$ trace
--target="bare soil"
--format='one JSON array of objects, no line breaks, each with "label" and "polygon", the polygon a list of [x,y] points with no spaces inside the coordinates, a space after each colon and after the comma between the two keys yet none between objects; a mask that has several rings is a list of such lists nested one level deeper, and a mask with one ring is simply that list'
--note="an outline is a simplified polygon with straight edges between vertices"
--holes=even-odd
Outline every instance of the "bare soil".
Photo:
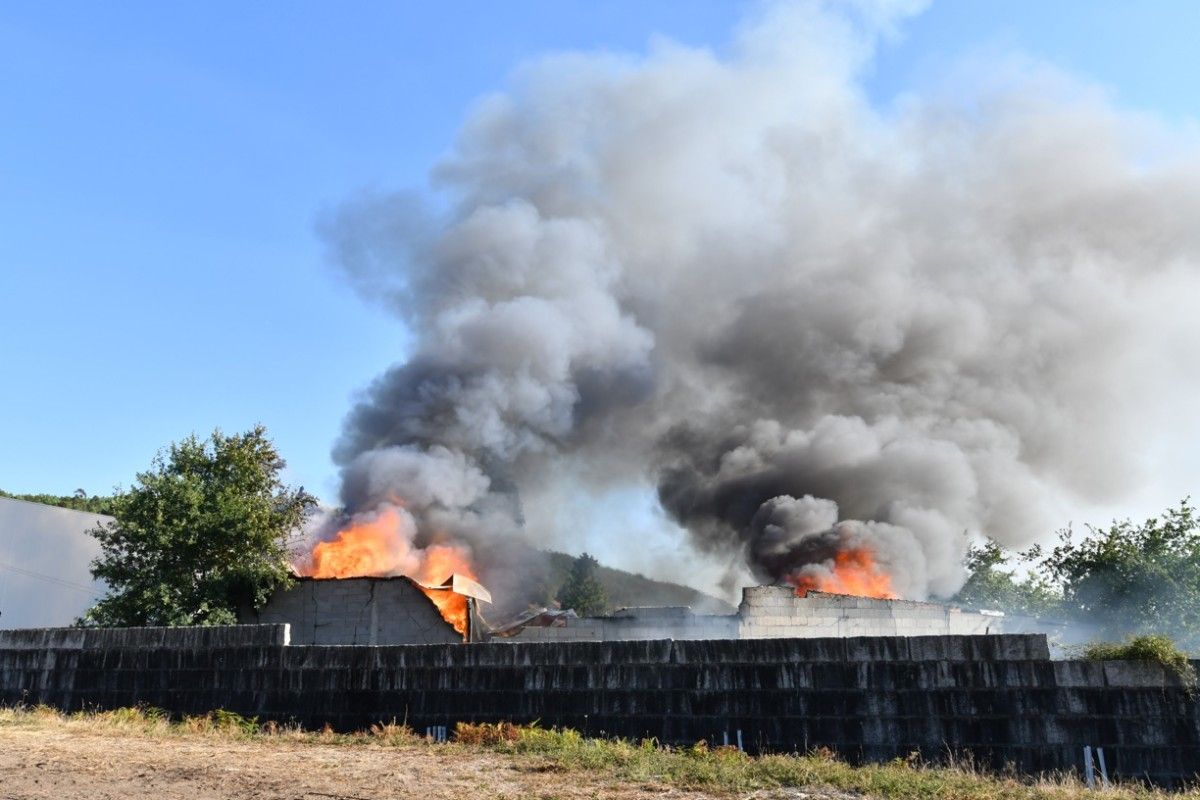
[{"label": "bare soil", "polygon": [[[727,796],[679,790],[657,783],[622,784],[595,772],[565,772],[543,761],[455,747],[421,746],[388,747],[373,745],[343,746],[281,740],[238,740],[204,737],[156,737],[138,733],[80,730],[60,726],[0,726],[0,799],[89,800],[147,798],[210,800],[217,798],[248,798],[300,800],[371,800],[397,798],[480,800],[487,798],[670,798],[674,800]],[[817,797],[821,795],[795,792],[755,793],[753,797]]]}]

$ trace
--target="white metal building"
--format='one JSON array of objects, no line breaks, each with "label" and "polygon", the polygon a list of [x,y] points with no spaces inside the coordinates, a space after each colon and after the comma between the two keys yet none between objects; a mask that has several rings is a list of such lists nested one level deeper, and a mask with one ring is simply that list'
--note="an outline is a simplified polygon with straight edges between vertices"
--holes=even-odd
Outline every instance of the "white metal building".
[{"label": "white metal building", "polygon": [[99,552],[98,542],[84,532],[98,525],[111,521],[112,517],[19,500],[0,497],[0,628],[52,627],[70,625],[104,593],[104,585],[93,580],[89,571],[90,562]]}]

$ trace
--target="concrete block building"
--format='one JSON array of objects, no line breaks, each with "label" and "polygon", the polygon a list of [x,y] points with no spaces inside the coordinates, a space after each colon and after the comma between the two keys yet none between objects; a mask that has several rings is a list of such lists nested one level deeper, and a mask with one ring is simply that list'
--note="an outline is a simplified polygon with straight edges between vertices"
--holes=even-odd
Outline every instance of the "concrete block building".
[{"label": "concrete block building", "polygon": [[[982,635],[1027,630],[997,612],[973,611],[935,603],[878,599],[812,592],[799,598],[790,586],[760,586],[744,588],[742,600],[734,614],[697,614],[687,607],[628,607],[601,617],[577,617],[572,614],[555,614],[549,624],[527,620],[493,632],[479,616],[475,600],[491,601],[485,589],[456,575],[441,586],[424,586],[406,577],[329,579],[300,578],[291,589],[276,593],[261,610],[246,609],[239,615],[242,623],[289,624],[293,645],[369,645],[434,644],[484,640],[561,642],[590,641],[783,639],[877,636]],[[448,620],[447,600],[459,609],[458,628]]]},{"label": "concrete block building", "polygon": [[810,591],[805,597],[797,596],[791,586],[758,586],[745,588],[740,605],[734,615],[699,615],[684,607],[625,608],[603,617],[564,618],[560,624],[544,627],[529,626],[506,634],[519,641],[576,641],[748,639],[989,634],[1004,632],[1006,617],[998,612],[973,611],[935,603],[867,598]]},{"label": "concrete block building", "polygon": [[298,578],[293,588],[278,592],[259,610],[245,609],[239,615],[239,622],[261,624],[290,623],[291,643],[299,645],[373,645],[460,643],[465,639],[442,615],[437,606],[415,581],[406,577],[364,578],[324,579]]}]

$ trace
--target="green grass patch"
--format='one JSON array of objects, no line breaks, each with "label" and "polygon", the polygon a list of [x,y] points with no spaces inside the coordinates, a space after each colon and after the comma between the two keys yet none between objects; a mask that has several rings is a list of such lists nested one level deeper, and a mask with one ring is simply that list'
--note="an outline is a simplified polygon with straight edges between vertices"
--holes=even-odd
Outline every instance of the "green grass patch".
[{"label": "green grass patch", "polygon": [[[549,730],[524,725],[516,738],[491,739],[486,748],[519,756],[535,756],[566,770],[602,771],[608,776],[633,782],[658,781],[682,788],[714,790],[723,793],[742,793],[753,790],[795,787],[826,788],[875,797],[914,800],[921,798],[960,798],[964,800],[1068,799],[1085,797],[1144,798],[1167,796],[1163,793],[1134,783],[1103,791],[1090,791],[1074,776],[1033,779],[1010,775],[990,775],[965,765],[937,766],[922,764],[915,756],[882,764],[855,766],[839,760],[828,750],[801,755],[768,755],[752,757],[732,747],[711,747],[703,742],[684,748],[665,747],[651,741],[588,739],[571,730]],[[455,733],[462,740],[462,726]]]}]

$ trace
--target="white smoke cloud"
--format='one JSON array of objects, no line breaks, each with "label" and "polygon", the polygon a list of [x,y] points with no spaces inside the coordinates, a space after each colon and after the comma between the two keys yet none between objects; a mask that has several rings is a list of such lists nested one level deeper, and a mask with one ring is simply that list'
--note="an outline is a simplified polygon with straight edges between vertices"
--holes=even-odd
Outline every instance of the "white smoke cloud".
[{"label": "white smoke cloud", "polygon": [[353,510],[393,493],[421,519],[497,547],[522,529],[522,497],[546,503],[578,483],[654,485],[667,512],[689,530],[696,552],[720,559],[742,553],[757,576],[774,580],[813,564],[807,543],[821,531],[870,543],[907,597],[947,596],[961,585],[966,536],[987,535],[1016,546],[1048,533],[1073,502],[1103,502],[1137,483],[1143,444],[1160,436],[1197,323],[1185,306],[1200,288],[1200,146],[1181,133],[1164,153],[1165,136],[1143,117],[1122,113],[1097,92],[1042,65],[1009,63],[977,92],[911,94],[884,112],[867,102],[860,80],[880,39],[894,34],[921,3],[799,3],[769,7],[740,30],[730,55],[658,42],[645,57],[571,54],[526,64],[507,91],[480,102],[436,177],[455,203],[444,219],[416,209],[411,196],[365,196],[323,225],[335,254],[364,292],[387,299],[412,328],[417,343],[412,357],[380,378],[351,413],[335,454],[344,471],[343,501]]}]

